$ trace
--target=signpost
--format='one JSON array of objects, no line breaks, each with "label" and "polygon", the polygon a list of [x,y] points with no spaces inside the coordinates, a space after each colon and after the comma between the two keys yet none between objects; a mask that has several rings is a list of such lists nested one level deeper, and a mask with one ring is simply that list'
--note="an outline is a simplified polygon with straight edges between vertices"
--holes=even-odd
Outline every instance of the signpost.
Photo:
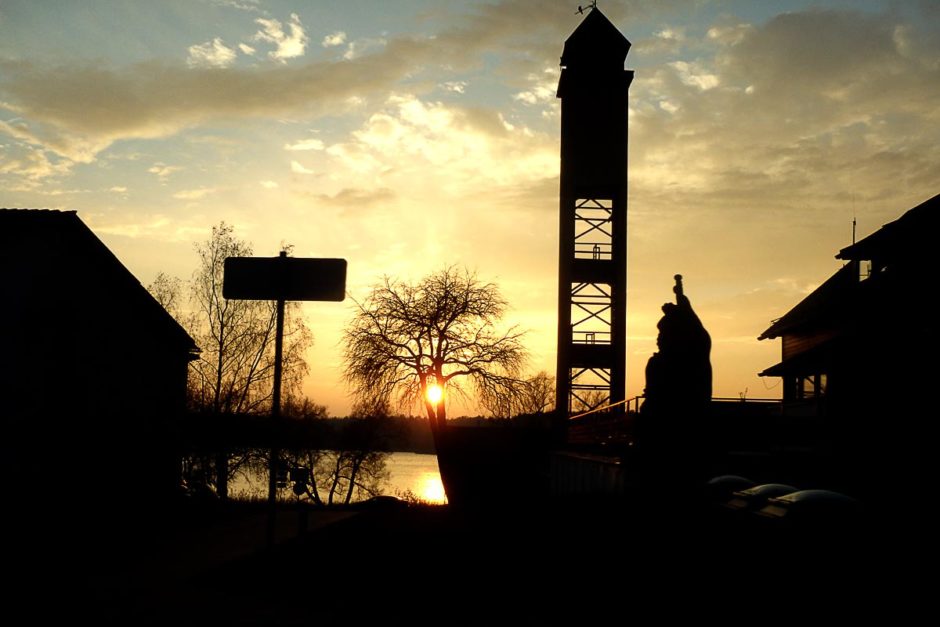
[{"label": "signpost", "polygon": [[343,301],[345,297],[346,270],[347,264],[346,259],[290,258],[283,250],[278,257],[271,258],[253,257],[229,257],[224,263],[223,298],[237,300],[276,300],[277,311],[276,316],[275,362],[271,417],[275,427],[269,462],[269,510],[267,540],[269,548],[274,547],[276,521],[277,464],[279,457],[279,445],[276,426],[280,423],[283,337],[283,324],[285,301]]}]

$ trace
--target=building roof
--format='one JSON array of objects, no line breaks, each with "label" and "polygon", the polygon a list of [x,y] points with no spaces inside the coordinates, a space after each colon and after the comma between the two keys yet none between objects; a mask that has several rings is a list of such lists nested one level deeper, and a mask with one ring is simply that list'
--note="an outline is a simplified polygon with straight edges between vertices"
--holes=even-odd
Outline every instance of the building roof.
[{"label": "building roof", "polygon": [[[760,335],[759,340],[778,337],[811,325],[817,330],[831,322],[838,321],[836,326],[845,329],[849,319],[861,320],[893,317],[900,309],[913,288],[916,291],[919,279],[928,272],[928,256],[933,249],[940,218],[940,194],[924,202],[855,244],[841,250],[836,257],[849,262]],[[859,262],[872,260],[868,279],[860,281]]]},{"label": "building roof", "polygon": [[906,212],[900,218],[884,225],[879,230],[849,247],[844,248],[835,256],[840,259],[857,260],[888,259],[900,256],[908,256],[912,254],[924,254],[924,250],[933,250],[940,225],[940,193]]},{"label": "building roof", "polygon": [[565,42],[561,62],[562,67],[590,66],[597,63],[605,65],[616,64],[621,71],[631,44],[598,8],[592,8],[588,14]]},{"label": "building roof", "polygon": [[20,209],[0,209],[0,274],[4,299],[8,304],[10,295],[13,303],[28,298],[42,298],[44,294],[58,291],[75,298],[98,291],[106,291],[110,298],[123,302],[132,313],[135,322],[149,333],[159,335],[171,349],[193,353],[198,351],[194,341],[185,330],[159,303],[94,233],[80,220],[75,211]]},{"label": "building roof", "polygon": [[808,322],[819,320],[822,316],[835,314],[834,303],[844,303],[851,292],[857,284],[857,272],[853,264],[847,264],[780,318],[759,336],[759,340],[776,338]]}]

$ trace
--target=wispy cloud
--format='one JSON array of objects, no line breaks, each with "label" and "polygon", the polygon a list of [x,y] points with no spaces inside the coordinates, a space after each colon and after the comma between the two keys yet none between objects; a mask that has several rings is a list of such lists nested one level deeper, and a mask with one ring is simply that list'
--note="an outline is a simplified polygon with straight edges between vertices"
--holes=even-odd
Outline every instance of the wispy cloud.
[{"label": "wispy cloud", "polygon": [[702,90],[706,90],[714,88],[718,86],[720,81],[718,76],[703,69],[700,65],[683,61],[676,61],[668,64],[676,70],[681,81],[685,84],[697,87]]},{"label": "wispy cloud", "polygon": [[183,190],[179,191],[173,194],[173,198],[181,200],[198,200],[217,191],[216,188],[195,188],[197,189]]},{"label": "wispy cloud", "polygon": [[333,47],[345,44],[347,36],[345,32],[341,31],[337,31],[324,37],[321,43],[322,47]]},{"label": "wispy cloud", "polygon": [[276,189],[280,186],[276,181],[270,180],[263,180],[259,182],[260,186],[266,189]]},{"label": "wispy cloud", "polygon": [[347,48],[343,55],[343,59],[350,60],[357,59],[370,51],[384,46],[388,43],[386,39],[382,38],[364,38],[347,43]]},{"label": "wispy cloud", "polygon": [[284,26],[278,19],[256,18],[256,23],[262,27],[254,36],[255,40],[276,44],[276,49],[269,53],[269,58],[285,63],[288,59],[303,56],[309,39],[297,14],[291,14],[290,20],[287,25],[287,33]]},{"label": "wispy cloud", "polygon": [[324,202],[334,204],[356,206],[369,206],[380,202],[387,201],[395,197],[395,193],[391,190],[387,188],[381,188],[373,190],[368,190],[356,188],[344,188],[334,195],[322,194],[317,194],[315,197]]},{"label": "wispy cloud", "polygon": [[449,81],[441,84],[440,86],[446,91],[463,94],[465,90],[468,85],[468,81]]},{"label": "wispy cloud", "polygon": [[[12,174],[29,180],[35,183],[45,178],[66,175],[72,170],[73,162],[67,159],[57,158],[50,158],[48,151],[22,142],[17,142],[0,148],[0,174]],[[4,130],[0,125],[0,131]]]},{"label": "wispy cloud", "polygon": [[191,67],[209,67],[222,68],[227,67],[233,63],[237,56],[236,50],[225,45],[221,38],[217,37],[210,41],[202,44],[190,46],[188,50],[190,52],[186,63]]},{"label": "wispy cloud", "polygon": [[310,139],[301,140],[292,144],[285,144],[284,149],[290,151],[298,151],[323,150],[325,146],[322,140],[314,138]]},{"label": "wispy cloud", "polygon": [[314,170],[309,169],[304,166],[294,159],[291,163],[291,172],[298,174],[313,174]]},{"label": "wispy cloud", "polygon": [[170,166],[158,161],[152,167],[147,170],[150,173],[154,174],[159,178],[161,182],[165,182],[172,174],[183,169],[178,166]]},{"label": "wispy cloud", "polygon": [[212,4],[223,6],[239,10],[253,12],[261,12],[262,10],[259,5],[260,4],[259,0],[212,0]]}]

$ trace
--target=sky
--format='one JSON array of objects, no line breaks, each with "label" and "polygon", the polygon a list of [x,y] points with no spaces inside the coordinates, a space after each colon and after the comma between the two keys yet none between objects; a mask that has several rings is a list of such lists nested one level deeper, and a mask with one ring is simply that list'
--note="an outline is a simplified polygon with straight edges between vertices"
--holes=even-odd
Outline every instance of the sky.
[{"label": "sky", "polygon": [[[563,41],[580,23],[576,1],[254,0],[48,2],[0,0],[0,206],[74,210],[145,286],[161,271],[188,280],[197,263],[194,247],[223,219],[262,256],[275,256],[282,243],[293,243],[295,256],[347,258],[349,295],[361,300],[383,275],[411,281],[451,264],[464,265],[500,287],[510,306],[505,322],[527,329],[531,372],[555,370],[560,102],[555,98]],[[759,334],[841,266],[833,256],[851,241],[853,216],[861,238],[940,191],[940,1],[681,1],[601,0],[599,7],[633,44],[625,66],[636,71],[629,104],[628,397],[642,394],[644,365],[653,351],[661,304],[672,299],[673,274],[683,274],[686,293],[711,335],[715,397],[779,398],[779,379],[761,379],[757,373],[780,360],[779,341],[756,341]],[[341,379],[341,333],[353,310],[346,303],[308,303],[302,306],[315,339],[305,393],[341,416],[351,405]]]}]

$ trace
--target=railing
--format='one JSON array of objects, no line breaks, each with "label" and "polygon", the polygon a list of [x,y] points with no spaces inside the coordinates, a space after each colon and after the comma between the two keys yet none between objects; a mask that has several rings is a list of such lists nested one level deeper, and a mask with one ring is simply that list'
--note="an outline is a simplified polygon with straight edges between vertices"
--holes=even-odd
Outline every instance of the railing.
[{"label": "railing", "polygon": [[639,411],[639,406],[640,400],[645,397],[641,395],[622,401],[617,401],[601,407],[595,408],[585,412],[580,413],[570,417],[569,420],[575,420],[590,415],[606,411],[625,404],[624,413],[634,413]]},{"label": "railing", "polygon": [[575,245],[574,255],[576,259],[601,260],[608,260],[612,259],[612,244],[604,242],[594,243],[596,242],[577,242],[576,240]]},{"label": "railing", "polygon": [[[629,399],[615,402],[574,415],[569,417],[569,420],[576,420],[586,416],[608,411],[612,408],[625,404],[624,413],[627,414],[639,412],[641,400],[645,398],[644,394]],[[741,404],[775,406],[782,406],[782,399],[750,398],[713,397],[710,402],[715,403],[731,404],[729,403]]]},{"label": "railing", "polygon": [[611,343],[611,331],[590,331],[572,330],[572,343],[575,344],[589,344],[587,345],[598,344],[607,345]]}]

